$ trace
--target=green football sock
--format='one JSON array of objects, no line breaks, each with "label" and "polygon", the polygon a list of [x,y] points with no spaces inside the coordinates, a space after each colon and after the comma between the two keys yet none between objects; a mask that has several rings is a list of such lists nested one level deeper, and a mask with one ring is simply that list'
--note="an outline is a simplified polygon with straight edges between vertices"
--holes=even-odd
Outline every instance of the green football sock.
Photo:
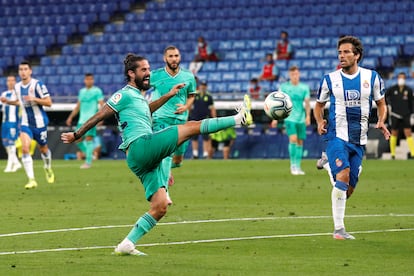
[{"label": "green football sock", "polygon": [[94,144],[93,140],[89,140],[91,141],[85,141],[85,160],[87,164],[91,164],[92,162],[93,156]]},{"label": "green football sock", "polygon": [[142,217],[140,217],[130,232],[127,237],[130,241],[136,244],[138,240],[148,232],[155,226],[157,222],[149,213],[145,213]]},{"label": "green football sock", "polygon": [[296,144],[294,143],[289,143],[288,148],[290,160],[291,167],[296,167],[295,156],[296,158]]},{"label": "green football sock", "polygon": [[215,118],[205,119],[201,121],[200,132],[202,134],[214,133],[220,130],[235,126],[236,125],[235,121],[234,116],[226,116],[228,117],[223,117]]},{"label": "green football sock", "polygon": [[303,154],[303,146],[301,145],[296,145],[296,151],[295,164],[297,168],[301,168],[301,162]]},{"label": "green football sock", "polygon": [[78,143],[77,144],[78,147],[81,152],[85,153],[86,151],[86,147],[85,142],[87,141],[82,140],[84,141],[82,141]]}]

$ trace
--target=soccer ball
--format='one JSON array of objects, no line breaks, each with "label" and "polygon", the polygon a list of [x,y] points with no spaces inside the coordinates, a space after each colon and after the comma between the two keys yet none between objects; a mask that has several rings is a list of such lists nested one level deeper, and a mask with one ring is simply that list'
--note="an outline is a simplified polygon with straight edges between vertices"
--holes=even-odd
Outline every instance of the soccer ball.
[{"label": "soccer ball", "polygon": [[272,119],[277,120],[283,119],[289,116],[289,115],[292,110],[293,105],[289,95],[281,91],[277,91],[275,92],[271,92],[266,98],[264,102],[264,110],[267,115]]}]

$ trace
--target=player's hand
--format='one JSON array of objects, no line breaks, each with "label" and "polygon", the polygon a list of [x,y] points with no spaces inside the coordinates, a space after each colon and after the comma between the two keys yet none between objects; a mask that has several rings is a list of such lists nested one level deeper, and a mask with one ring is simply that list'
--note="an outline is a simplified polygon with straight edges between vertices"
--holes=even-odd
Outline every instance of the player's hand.
[{"label": "player's hand", "polygon": [[376,126],[376,128],[380,130],[383,134],[385,139],[388,140],[389,140],[389,139],[391,135],[388,129],[383,122],[378,122]]},{"label": "player's hand", "polygon": [[61,135],[61,139],[63,143],[67,144],[75,142],[75,139],[74,132],[68,132],[66,133],[62,133]]},{"label": "player's hand", "polygon": [[177,114],[181,114],[187,110],[188,109],[186,105],[180,104],[176,104],[177,108],[175,112],[173,113]]},{"label": "player's hand", "polygon": [[183,89],[181,88],[185,87],[186,84],[185,83],[181,83],[179,84],[178,84],[174,86],[173,87],[170,91],[169,93],[171,93],[173,95],[177,95],[180,89]]},{"label": "player's hand", "polygon": [[311,124],[311,120],[310,116],[306,116],[305,122],[306,126],[309,126]]},{"label": "player's hand", "polygon": [[319,135],[323,135],[323,134],[327,133],[326,124],[327,126],[327,122],[328,121],[324,120],[320,123],[319,122],[317,126],[318,128],[318,133]]},{"label": "player's hand", "polygon": [[276,128],[278,124],[278,121],[276,120],[272,120],[271,124],[270,125],[271,128]]},{"label": "player's hand", "polygon": [[25,95],[27,96],[23,96],[23,98],[26,102],[30,102],[35,101],[36,97],[31,96],[29,95]]},{"label": "player's hand", "polygon": [[0,97],[0,101],[3,103],[6,103],[7,101],[8,100],[4,97]]}]

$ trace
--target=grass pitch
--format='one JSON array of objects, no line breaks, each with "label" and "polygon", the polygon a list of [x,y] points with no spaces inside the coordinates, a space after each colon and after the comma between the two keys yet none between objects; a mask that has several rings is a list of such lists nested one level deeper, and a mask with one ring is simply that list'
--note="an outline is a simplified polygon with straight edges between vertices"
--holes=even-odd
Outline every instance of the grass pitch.
[{"label": "grass pitch", "polygon": [[54,161],[56,184],[46,184],[40,162],[36,161],[35,171],[39,185],[35,190],[23,190],[26,179],[24,172],[0,175],[1,212],[0,241],[0,275],[125,275],[129,274],[146,275],[375,275],[414,275],[414,178],[413,163],[409,161],[388,161],[366,160],[358,188],[347,204],[346,226],[348,231],[355,232],[356,241],[336,241],[331,238],[332,227],[330,193],[331,189],[326,172],[316,170],[314,160],[305,161],[303,166],[307,176],[291,176],[287,160],[234,160],[226,161],[186,160],[183,167],[173,171],[177,183],[170,190],[174,204],[160,224],[141,240],[139,249],[147,253],[147,257],[119,257],[111,255],[112,249],[129,231],[131,226],[148,208],[141,185],[123,161],[96,161],[90,170],[80,170],[78,161]]}]

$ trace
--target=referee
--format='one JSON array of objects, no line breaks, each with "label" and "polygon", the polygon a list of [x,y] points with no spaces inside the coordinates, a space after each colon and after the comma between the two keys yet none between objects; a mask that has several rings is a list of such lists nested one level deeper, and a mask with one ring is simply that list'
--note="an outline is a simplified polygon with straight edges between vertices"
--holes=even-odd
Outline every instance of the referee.
[{"label": "referee", "polygon": [[397,84],[389,88],[386,92],[386,100],[390,110],[391,120],[391,127],[390,148],[392,159],[395,159],[395,155],[398,135],[399,133],[399,129],[403,128],[404,133],[408,145],[410,150],[409,158],[414,158],[414,144],[412,136],[410,120],[411,115],[414,113],[413,106],[413,91],[410,87],[405,84],[406,78],[406,74],[402,72],[397,75]]},{"label": "referee", "polygon": [[[189,120],[200,120],[208,118],[216,118],[216,111],[214,107],[213,97],[211,95],[207,90],[207,82],[201,81],[194,101],[192,110],[190,111]],[[207,159],[210,149],[210,139],[208,134],[201,134],[203,141],[203,157]],[[199,135],[192,137],[192,150],[194,159],[199,159],[199,150],[198,152],[199,146],[198,142],[199,140]]]}]

